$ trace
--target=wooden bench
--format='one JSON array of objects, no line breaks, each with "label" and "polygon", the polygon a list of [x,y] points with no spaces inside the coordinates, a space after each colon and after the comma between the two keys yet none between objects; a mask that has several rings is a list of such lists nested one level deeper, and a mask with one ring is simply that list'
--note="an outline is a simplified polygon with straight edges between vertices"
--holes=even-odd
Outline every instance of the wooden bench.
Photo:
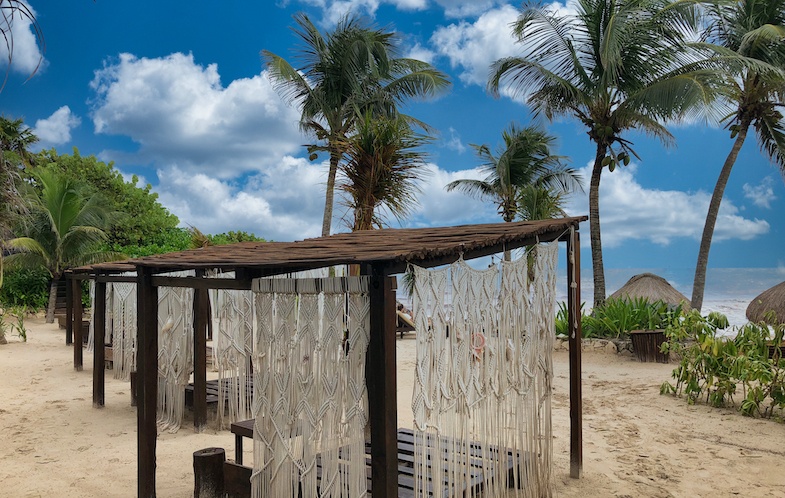
[{"label": "wooden bench", "polygon": [[[432,470],[432,463],[438,459],[445,459],[447,450],[443,449],[439,455],[433,446],[429,447],[426,454],[427,462],[427,486],[429,495],[434,495],[434,489],[441,485],[443,496],[467,496],[473,493],[479,493],[484,487],[484,474],[492,473],[493,469],[484,469],[482,457],[484,452],[497,453],[498,449],[494,447],[484,449],[479,443],[471,443],[462,447],[468,449],[468,457],[471,464],[469,479],[462,479],[450,486],[446,475],[434,476]],[[237,496],[250,496],[250,468],[242,466],[243,437],[253,438],[253,419],[230,424],[231,432],[235,434],[235,463],[227,462],[231,468],[225,475],[225,484],[227,489],[232,489]],[[415,497],[415,474],[414,459],[416,438],[424,437],[409,429],[397,429],[398,447],[398,497]],[[367,490],[371,493],[372,489],[370,443],[365,442]],[[509,450],[506,461],[506,472],[508,476],[508,482],[512,482],[517,460]],[[321,459],[317,455],[317,479],[321,479],[322,471]],[[442,442],[448,441],[445,437]],[[223,468],[227,471],[227,465]]]}]

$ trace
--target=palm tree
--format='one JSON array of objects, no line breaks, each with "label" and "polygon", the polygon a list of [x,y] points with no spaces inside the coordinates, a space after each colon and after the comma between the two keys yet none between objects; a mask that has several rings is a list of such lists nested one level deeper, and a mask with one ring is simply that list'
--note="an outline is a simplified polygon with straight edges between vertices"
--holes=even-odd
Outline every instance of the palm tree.
[{"label": "palm tree", "polygon": [[[3,82],[0,86],[0,92],[3,89],[8,78],[13,58],[14,46],[14,34],[12,28],[17,19],[23,20],[25,19],[30,22],[36,42],[41,45],[42,52],[45,50],[43,33],[36,19],[35,14],[25,1],[21,0],[0,0],[0,36],[4,41],[7,54],[6,65],[6,69]],[[42,55],[36,66],[30,75],[31,78],[40,66],[42,59]]]},{"label": "palm tree", "polygon": [[[10,119],[0,115],[0,203],[0,239],[4,238],[17,214],[24,211],[24,200],[18,191],[17,187],[20,179],[19,172],[20,167],[25,167],[31,165],[34,155],[27,149],[39,140],[24,124],[22,119]],[[0,270],[0,282],[2,273]]]},{"label": "palm tree", "polygon": [[524,221],[549,219],[553,218],[566,216],[563,206],[565,192],[560,192],[544,186],[534,185],[527,185],[521,188],[519,197],[517,202],[518,206],[518,214],[517,218]]},{"label": "palm tree", "polygon": [[[562,162],[563,157],[552,154],[556,139],[539,127],[531,126],[520,128],[511,123],[509,130],[504,130],[502,134],[504,144],[494,154],[487,145],[472,145],[478,156],[483,162],[481,169],[487,176],[483,180],[469,179],[456,180],[446,185],[446,191],[458,190],[481,199],[490,199],[497,204],[499,213],[505,222],[511,222],[518,216],[522,193],[530,186],[560,193],[568,193],[581,188],[581,178],[574,169],[565,167]],[[509,261],[509,254],[505,251],[505,259]]]},{"label": "palm tree", "polygon": [[333,32],[324,37],[305,14],[297,14],[294,19],[299,28],[294,30],[304,45],[299,54],[302,63],[298,69],[281,57],[269,51],[262,51],[266,65],[282,96],[291,103],[296,103],[301,109],[300,129],[313,135],[323,145],[313,145],[308,148],[312,160],[317,157],[316,151],[326,151],[330,158],[322,232],[323,237],[329,235],[332,218],[335,178],[339,163],[344,154],[348,136],[353,128],[357,117],[370,107],[380,114],[397,115],[397,105],[409,98],[433,96],[450,86],[446,76],[426,63],[412,59],[398,58],[394,34],[363,25],[357,18],[347,17],[338,24]]},{"label": "palm tree", "polygon": [[367,230],[383,226],[383,217],[379,210],[385,209],[398,220],[404,218],[416,204],[417,182],[423,176],[424,154],[417,149],[429,141],[429,137],[414,132],[406,119],[400,116],[395,118],[374,117],[371,112],[366,112],[357,123],[355,133],[349,138],[345,147],[346,161],[341,167],[342,179],[337,187],[347,195],[347,203],[353,214],[352,231]]},{"label": "palm tree", "polygon": [[44,266],[52,276],[46,319],[48,323],[54,322],[54,312],[57,290],[57,283],[67,268],[106,261],[124,259],[123,255],[101,249],[101,244],[107,237],[103,229],[109,222],[112,214],[105,211],[97,194],[85,198],[76,185],[53,170],[46,169],[36,174],[42,188],[40,193],[34,193],[26,236],[12,239],[6,244],[17,252],[6,257],[6,266],[34,268]]},{"label": "palm tree", "polygon": [[694,309],[700,310],[703,302],[707,265],[714,230],[725,188],[740,150],[748,134],[750,126],[754,127],[761,150],[785,175],[785,126],[781,109],[785,106],[785,0],[744,0],[731,3],[715,4],[709,10],[713,23],[708,33],[719,44],[745,57],[779,68],[780,71],[749,67],[743,70],[741,75],[730,75],[727,81],[730,86],[730,97],[734,104],[735,110],[727,119],[731,137],[735,141],[724,163],[712,195],[700,245],[694,280],[691,304]]},{"label": "palm tree", "polygon": [[589,202],[590,232],[594,278],[594,307],[600,306],[605,301],[605,284],[600,231],[599,190],[601,173],[606,166],[611,172],[619,164],[628,164],[634,152],[630,141],[621,136],[624,132],[636,129],[658,138],[667,146],[674,140],[662,122],[669,119],[679,119],[700,105],[710,102],[714,95],[718,76],[707,68],[704,55],[685,47],[698,22],[693,1],[647,0],[626,1],[612,0],[577,0],[575,14],[562,15],[542,5],[526,4],[513,29],[514,35],[524,47],[523,56],[500,59],[492,65],[488,88],[497,97],[502,87],[526,98],[537,116],[542,113],[551,120],[558,116],[573,116],[583,123],[596,149],[590,182]]}]

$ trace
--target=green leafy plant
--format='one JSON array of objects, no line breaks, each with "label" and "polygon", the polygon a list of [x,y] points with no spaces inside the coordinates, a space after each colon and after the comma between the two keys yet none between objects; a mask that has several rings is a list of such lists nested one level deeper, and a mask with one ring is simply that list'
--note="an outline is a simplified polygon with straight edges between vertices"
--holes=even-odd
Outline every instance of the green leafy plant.
[{"label": "green leafy plant", "polygon": [[[583,309],[585,303],[581,303],[582,338],[627,338],[631,330],[648,330],[663,329],[678,320],[682,313],[682,306],[671,306],[661,301],[650,302],[643,298],[630,299],[610,299],[604,305],[594,309],[590,314],[586,314]],[[566,303],[560,303],[555,322],[557,334],[567,334],[568,327]]]},{"label": "green leafy plant", "polygon": [[[685,395],[689,404],[702,400],[713,406],[736,406],[744,415],[770,418],[776,411],[785,411],[785,360],[782,356],[783,335],[785,335],[785,324],[769,327],[765,322],[748,324],[740,328],[734,338],[718,336],[717,332],[728,325],[727,317],[715,312],[704,318],[696,310],[684,315],[679,323],[671,325],[666,332],[668,340],[662,347],[663,352],[675,353],[681,360],[671,374],[676,383],[664,382],[661,387],[661,394]],[[737,404],[734,398],[740,391],[741,401]]]},{"label": "green leafy plant", "polygon": [[34,269],[21,268],[10,270],[6,269],[4,276],[4,281],[3,285],[0,289],[0,301],[5,307],[22,306],[32,310],[44,309],[47,305],[49,289],[49,273],[43,268]]}]

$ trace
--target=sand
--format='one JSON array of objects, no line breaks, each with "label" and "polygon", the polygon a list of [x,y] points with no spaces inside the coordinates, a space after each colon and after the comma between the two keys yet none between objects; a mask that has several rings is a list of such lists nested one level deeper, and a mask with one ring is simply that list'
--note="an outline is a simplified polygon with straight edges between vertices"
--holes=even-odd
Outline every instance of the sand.
[{"label": "sand", "polygon": [[[731,410],[689,405],[681,399],[659,395],[659,385],[669,378],[673,365],[639,363],[629,356],[594,353],[583,354],[584,438],[584,478],[569,478],[569,421],[567,353],[557,351],[555,358],[553,495],[557,497],[785,497],[785,423],[747,418]],[[129,384],[107,376],[105,408],[94,409],[91,400],[92,354],[85,352],[85,371],[73,370],[73,349],[64,345],[64,332],[40,318],[28,319],[28,342],[23,343],[13,336],[0,350],[0,497],[128,497],[136,495],[136,415],[130,404]],[[157,454],[157,488],[159,497],[193,497],[192,452],[212,445],[226,448],[228,457],[234,458],[234,435],[213,425],[201,434],[194,433],[188,413],[183,427],[177,434],[159,434]],[[410,399],[413,379],[414,335],[397,341],[399,361],[399,422],[403,427],[411,424]],[[247,443],[246,462],[253,460]]]}]

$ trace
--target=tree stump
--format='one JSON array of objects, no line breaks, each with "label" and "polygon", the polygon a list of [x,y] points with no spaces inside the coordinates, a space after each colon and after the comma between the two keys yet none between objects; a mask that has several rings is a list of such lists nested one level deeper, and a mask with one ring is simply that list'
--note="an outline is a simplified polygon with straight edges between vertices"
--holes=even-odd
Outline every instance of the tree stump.
[{"label": "tree stump", "polygon": [[194,494],[194,498],[221,498],[224,494],[224,479],[223,468],[226,457],[224,448],[211,447],[196,451],[193,455],[194,475],[195,481]]}]

